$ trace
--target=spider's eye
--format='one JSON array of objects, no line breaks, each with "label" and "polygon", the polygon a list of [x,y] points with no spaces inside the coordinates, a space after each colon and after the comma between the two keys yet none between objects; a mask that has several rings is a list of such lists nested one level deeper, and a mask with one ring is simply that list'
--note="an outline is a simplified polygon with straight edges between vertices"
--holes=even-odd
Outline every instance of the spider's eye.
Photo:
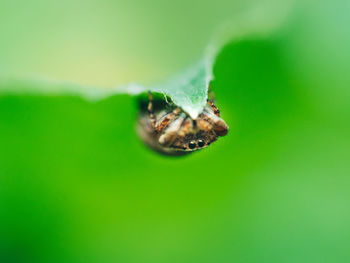
[{"label": "spider's eye", "polygon": [[196,143],[193,141],[191,141],[188,145],[190,149],[194,149],[196,147]]},{"label": "spider's eye", "polygon": [[205,144],[203,140],[198,140],[198,145],[199,147],[203,147]]}]

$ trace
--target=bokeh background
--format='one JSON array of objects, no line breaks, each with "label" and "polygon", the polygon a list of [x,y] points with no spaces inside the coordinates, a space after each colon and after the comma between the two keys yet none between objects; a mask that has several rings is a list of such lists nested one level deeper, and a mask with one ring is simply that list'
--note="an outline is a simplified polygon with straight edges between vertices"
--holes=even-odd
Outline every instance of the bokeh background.
[{"label": "bokeh background", "polygon": [[226,45],[220,53],[214,65],[215,80],[213,86],[222,115],[230,127],[230,134],[205,150],[182,158],[165,157],[152,152],[140,142],[134,130],[138,110],[135,98],[125,95],[118,95],[96,103],[91,103],[77,97],[61,96],[57,97],[1,94],[0,99],[0,263],[99,262],[148,263],[181,262],[277,262],[328,262],[333,263],[350,262],[350,89],[349,65],[350,57],[350,3],[346,0],[289,2],[223,1],[109,1],[14,1],[0,0],[0,73],[16,76],[42,76],[89,85],[114,85],[133,81],[151,83],[184,68],[200,57],[219,24],[256,5],[270,5],[275,14],[288,7],[289,11],[278,30],[263,37],[244,37]]}]

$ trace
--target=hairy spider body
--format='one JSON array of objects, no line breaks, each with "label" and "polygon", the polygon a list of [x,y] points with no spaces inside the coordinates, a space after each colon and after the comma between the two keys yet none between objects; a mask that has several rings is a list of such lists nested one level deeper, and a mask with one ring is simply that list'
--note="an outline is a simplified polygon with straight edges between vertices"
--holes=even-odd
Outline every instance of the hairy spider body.
[{"label": "hairy spider body", "polygon": [[219,136],[225,136],[229,128],[225,122],[220,116],[220,111],[214,104],[213,100],[209,100],[202,113],[194,120],[180,108],[163,102],[154,103],[152,94],[149,92],[149,101],[146,109],[141,107],[141,111],[138,126],[138,132],[142,140],[153,149],[161,153],[169,155],[184,155],[207,147],[218,139]]}]

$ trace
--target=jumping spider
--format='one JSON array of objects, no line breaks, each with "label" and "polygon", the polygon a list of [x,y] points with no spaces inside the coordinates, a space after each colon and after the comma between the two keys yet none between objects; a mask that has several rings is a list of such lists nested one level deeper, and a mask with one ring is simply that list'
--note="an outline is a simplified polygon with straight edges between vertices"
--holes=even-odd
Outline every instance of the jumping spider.
[{"label": "jumping spider", "polygon": [[220,116],[220,112],[214,103],[215,99],[211,91],[209,94],[211,98],[207,103],[202,113],[194,120],[180,108],[171,104],[166,100],[153,100],[153,95],[149,91],[148,98],[148,104],[141,103],[141,111],[137,129],[141,138],[148,146],[157,151],[167,155],[182,155],[190,153],[206,147],[217,140],[219,136],[225,136],[230,128]]}]

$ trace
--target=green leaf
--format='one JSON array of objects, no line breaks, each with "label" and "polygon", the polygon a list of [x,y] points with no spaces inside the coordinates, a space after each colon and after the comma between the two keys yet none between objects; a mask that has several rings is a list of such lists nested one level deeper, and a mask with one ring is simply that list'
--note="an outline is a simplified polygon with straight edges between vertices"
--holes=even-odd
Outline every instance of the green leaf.
[{"label": "green leaf", "polygon": [[[201,60],[182,72],[171,77],[166,81],[153,85],[143,85],[136,83],[114,87],[106,87],[90,86],[51,80],[47,78],[25,79],[19,80],[19,78],[11,79],[4,77],[0,78],[0,92],[23,94],[24,93],[48,95],[71,95],[80,96],[86,99],[94,101],[104,99],[119,94],[124,94],[137,95],[141,93],[149,91],[161,93],[170,97],[173,102],[189,114],[192,118],[196,118],[201,112],[206,104],[209,84],[214,78],[212,71],[217,55],[226,44],[246,39],[260,37],[266,37],[280,28],[288,15],[289,7],[284,4],[282,9],[275,6],[262,6],[258,5],[240,14],[236,15],[234,19],[230,19],[221,25],[217,30]],[[274,11],[279,10],[278,14]]]}]

